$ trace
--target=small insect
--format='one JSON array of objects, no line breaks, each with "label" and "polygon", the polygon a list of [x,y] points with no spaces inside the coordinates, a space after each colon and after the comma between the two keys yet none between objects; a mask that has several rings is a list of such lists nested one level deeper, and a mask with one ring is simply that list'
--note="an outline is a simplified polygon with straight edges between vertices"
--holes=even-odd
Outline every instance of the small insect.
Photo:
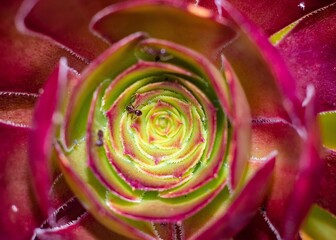
[{"label": "small insect", "polygon": [[97,135],[98,139],[96,141],[96,146],[100,147],[103,146],[103,136],[104,134],[102,130],[98,130]]},{"label": "small insect", "polygon": [[129,113],[133,113],[137,116],[141,116],[142,114],[141,110],[136,109],[133,105],[128,105],[126,108],[127,112]]},{"label": "small insect", "polygon": [[157,62],[172,60],[173,56],[167,52],[167,50],[162,48],[163,49],[149,48],[145,48],[144,51],[148,54],[152,56],[154,61]]},{"label": "small insect", "polygon": [[154,62],[159,62],[161,59],[162,58],[158,55],[156,55],[154,59],[156,61]]}]

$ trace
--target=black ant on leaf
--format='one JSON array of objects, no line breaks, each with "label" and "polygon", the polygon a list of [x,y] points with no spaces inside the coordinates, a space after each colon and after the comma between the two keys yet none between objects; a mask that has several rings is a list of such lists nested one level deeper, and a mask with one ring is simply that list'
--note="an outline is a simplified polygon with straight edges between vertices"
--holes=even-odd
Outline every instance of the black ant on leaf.
[{"label": "black ant on leaf", "polygon": [[138,117],[142,115],[142,114],[141,110],[136,109],[133,105],[128,105],[126,108],[127,112],[130,113],[134,113],[137,117],[138,115]]},{"label": "black ant on leaf", "polygon": [[96,144],[96,146],[100,147],[104,145],[103,139],[104,135],[103,131],[102,130],[98,130],[97,135],[98,139],[97,137]]}]

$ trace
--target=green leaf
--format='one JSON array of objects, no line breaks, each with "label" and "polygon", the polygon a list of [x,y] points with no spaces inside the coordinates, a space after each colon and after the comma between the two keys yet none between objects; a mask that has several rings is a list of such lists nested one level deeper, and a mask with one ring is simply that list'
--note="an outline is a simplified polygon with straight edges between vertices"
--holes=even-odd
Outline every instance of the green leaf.
[{"label": "green leaf", "polygon": [[298,21],[292,23],[275,33],[271,36],[270,35],[269,41],[274,45],[278,44],[282,39],[286,37],[286,35],[299,23],[299,19]]},{"label": "green leaf", "polygon": [[320,126],[322,138],[322,142],[324,146],[331,149],[336,150],[336,134],[335,136],[336,130],[336,111],[332,111],[328,112],[324,112],[319,114],[318,118]]},{"label": "green leaf", "polygon": [[335,216],[315,204],[311,209],[303,225],[303,232],[307,235],[313,239],[324,240],[334,240],[336,235],[336,220]]}]

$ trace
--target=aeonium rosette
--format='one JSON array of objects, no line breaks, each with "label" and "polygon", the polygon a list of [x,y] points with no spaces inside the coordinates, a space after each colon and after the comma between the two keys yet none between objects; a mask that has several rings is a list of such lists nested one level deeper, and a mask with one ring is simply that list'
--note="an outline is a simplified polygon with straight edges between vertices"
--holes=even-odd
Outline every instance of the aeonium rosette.
[{"label": "aeonium rosette", "polygon": [[[235,188],[244,173],[250,141],[250,115],[246,100],[239,83],[232,72],[227,72],[227,78],[206,58],[193,50],[172,42],[147,37],[142,33],[135,33],[117,42],[90,64],[80,77],[75,75],[68,78],[67,68],[63,59],[49,84],[55,84],[57,91],[53,93],[55,98],[55,110],[51,115],[54,126],[55,144],[55,154],[64,175],[72,189],[88,210],[99,220],[114,231],[131,238],[148,239],[160,237],[160,231],[165,232],[172,227],[180,229],[182,235],[188,238],[198,237],[228,215],[230,188]],[[236,233],[243,224],[234,227],[233,223],[253,213],[260,204],[268,186],[274,163],[274,159],[260,170],[250,182],[250,187],[243,192],[239,191],[237,203],[254,189],[259,191],[244,214],[237,212],[236,220],[226,226],[228,236]],[[36,113],[36,120],[38,123],[42,101],[49,104],[44,98],[50,98],[47,87],[42,97]],[[62,96],[67,88],[72,88],[69,95]]]},{"label": "aeonium rosette", "polygon": [[[47,17],[54,28],[45,27],[44,10],[50,7],[60,8],[56,2],[50,5],[47,1],[26,1],[18,14],[17,25],[22,31],[47,35],[68,49],[87,65],[80,74],[67,65],[67,60],[63,57],[48,80],[36,107],[30,144],[30,152],[33,177],[41,210],[47,218],[35,231],[33,238],[72,237],[87,218],[96,225],[103,224],[108,230],[108,235],[99,237],[126,239],[211,239],[244,238],[244,234],[236,235],[250,222],[245,231],[254,233],[253,237],[269,239],[293,239],[298,237],[300,226],[316,196],[322,165],[319,154],[319,136],[315,121],[314,88],[309,85],[303,103],[297,97],[294,81],[277,52],[257,28],[224,1],[207,1],[215,11],[183,1],[148,0],[144,1],[125,1],[109,6],[95,14],[89,27],[100,39],[95,38],[77,25],[79,34],[71,34],[59,18]],[[72,27],[72,19],[78,20],[70,14],[65,21]],[[317,211],[309,221],[322,214],[318,208],[313,209]],[[248,229],[257,222],[257,233]],[[301,237],[309,231],[306,226]]]}]

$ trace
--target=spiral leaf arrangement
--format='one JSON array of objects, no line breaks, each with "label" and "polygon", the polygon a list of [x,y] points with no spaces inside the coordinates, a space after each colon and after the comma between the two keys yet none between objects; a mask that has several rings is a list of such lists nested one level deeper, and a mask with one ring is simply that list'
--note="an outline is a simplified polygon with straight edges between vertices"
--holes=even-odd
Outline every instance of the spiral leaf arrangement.
[{"label": "spiral leaf arrangement", "polygon": [[60,125],[58,133],[59,139],[56,149],[62,170],[70,186],[87,209],[104,224],[119,233],[129,237],[149,239],[158,235],[163,224],[180,226],[196,219],[199,223],[192,225],[199,231],[207,219],[214,219],[211,214],[225,211],[226,205],[221,203],[229,196],[228,180],[229,166],[238,154],[233,152],[230,141],[238,135],[231,122],[232,116],[232,101],[228,91],[229,85],[220,71],[210,62],[199,53],[168,41],[150,38],[141,33],[136,33],[116,43],[89,66],[62,105],[66,124]]}]

